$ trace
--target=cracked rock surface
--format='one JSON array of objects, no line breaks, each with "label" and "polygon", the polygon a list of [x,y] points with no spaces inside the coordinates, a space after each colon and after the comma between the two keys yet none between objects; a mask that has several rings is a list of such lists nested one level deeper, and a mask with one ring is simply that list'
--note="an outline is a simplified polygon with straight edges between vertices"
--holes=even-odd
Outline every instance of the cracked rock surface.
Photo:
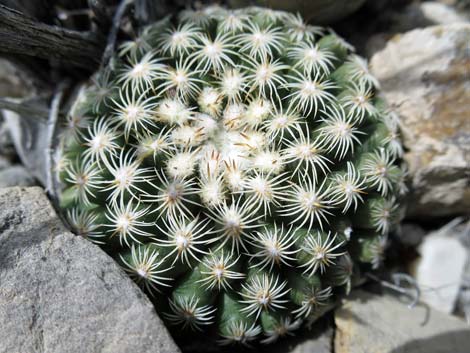
[{"label": "cracked rock surface", "polygon": [[108,353],[141,352],[174,353],[180,352],[148,300],[137,286],[121,271],[116,263],[96,246],[84,239],[73,235],[64,228],[43,192],[39,187],[25,188],[0,188],[0,277],[0,353],[78,353],[99,352]]},{"label": "cracked rock surface", "polygon": [[470,330],[464,321],[437,311],[421,303],[412,309],[407,308],[406,302],[393,295],[387,294],[382,296],[366,292],[362,290],[356,290],[335,313],[336,330],[335,335],[334,353],[467,353],[470,342]]},{"label": "cracked rock surface", "polygon": [[415,30],[396,36],[389,41],[384,49],[373,56],[371,60],[371,70],[381,83],[383,96],[400,116],[406,153],[404,158],[408,164],[411,183],[411,192],[408,215],[417,218],[426,218],[432,216],[448,216],[467,213],[470,208],[470,190],[468,186],[468,163],[470,140],[470,83],[468,76],[470,65],[470,57],[468,53],[468,39],[470,35],[470,24],[461,23]]}]

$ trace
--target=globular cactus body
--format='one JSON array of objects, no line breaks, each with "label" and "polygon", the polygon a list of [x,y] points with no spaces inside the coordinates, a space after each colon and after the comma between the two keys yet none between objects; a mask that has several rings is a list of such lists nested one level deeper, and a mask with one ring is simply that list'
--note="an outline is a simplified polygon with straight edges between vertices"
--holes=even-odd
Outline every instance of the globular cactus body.
[{"label": "globular cactus body", "polygon": [[401,153],[396,118],[376,95],[378,83],[368,71],[366,62],[352,53],[352,48],[334,33],[304,23],[299,16],[258,8],[230,11],[219,8],[209,8],[201,11],[185,11],[173,22],[165,20],[145,28],[137,39],[123,43],[109,67],[97,74],[94,82],[81,93],[70,114],[69,126],[64,135],[58,173],[64,185],[61,204],[76,232],[100,244],[114,256],[136,282],[155,299],[157,309],[168,323],[184,330],[210,330],[218,332],[220,343],[271,342],[296,330],[306,320],[313,321],[337,295],[348,292],[353,278],[361,269],[380,266],[387,237],[399,218],[398,200],[404,191],[403,173],[398,164]]}]

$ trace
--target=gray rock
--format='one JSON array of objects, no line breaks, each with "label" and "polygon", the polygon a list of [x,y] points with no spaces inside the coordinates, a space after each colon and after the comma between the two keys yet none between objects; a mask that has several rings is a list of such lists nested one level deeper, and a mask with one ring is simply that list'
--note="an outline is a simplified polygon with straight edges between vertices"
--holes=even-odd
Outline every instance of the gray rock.
[{"label": "gray rock", "polygon": [[36,181],[27,170],[23,166],[19,165],[13,165],[0,170],[0,188],[10,187],[15,186],[32,186],[36,185]]},{"label": "gray rock", "polygon": [[444,3],[437,1],[429,1],[423,2],[419,1],[415,1],[404,7],[400,7],[396,9],[385,9],[378,18],[379,21],[386,19],[386,26],[387,32],[372,32],[362,38],[366,41],[365,50],[366,55],[370,57],[378,51],[384,48],[387,42],[396,35],[404,33],[415,29],[438,25],[447,25],[470,22],[470,14],[464,12],[451,3]]},{"label": "gray rock", "polygon": [[470,35],[470,23],[444,26],[435,26],[420,30],[415,30],[392,38],[384,49],[373,56],[371,60],[372,71],[380,81],[384,96],[401,117],[404,142],[407,151],[405,158],[409,166],[412,192],[408,209],[409,216],[416,217],[445,216],[467,213],[470,208],[470,189],[468,185],[468,156],[470,152],[470,126],[468,122],[470,115],[470,84],[467,73],[470,66],[470,59],[468,55],[468,39]]},{"label": "gray rock", "polygon": [[288,337],[280,340],[273,345],[264,347],[259,353],[331,353],[332,349],[333,335],[334,331],[332,325],[332,321],[324,317],[323,319],[316,323],[310,328],[303,328],[298,332],[296,333],[295,337]]},{"label": "gray rock", "polygon": [[426,27],[436,25],[446,25],[469,22],[469,19],[465,15],[461,13],[453,6],[434,1],[429,1],[427,2],[414,2],[409,5],[399,13],[395,14],[392,19],[392,30],[396,32],[405,32],[413,29]]},{"label": "gray rock", "polygon": [[468,325],[470,325],[470,287],[468,284],[466,287],[462,288],[459,294],[459,296],[457,306],[457,314],[465,319]]},{"label": "gray rock", "polygon": [[133,352],[175,353],[180,351],[170,337],[165,327],[156,314],[152,305],[142,292],[125,274],[112,259],[96,246],[84,239],[71,234],[63,227],[40,187],[0,189],[0,353],[124,353]]},{"label": "gray rock", "polygon": [[47,185],[46,158],[46,152],[48,149],[48,145],[47,122],[42,120],[21,116],[13,112],[7,111],[3,112],[17,152],[22,162],[39,182],[43,185]]},{"label": "gray rock", "polygon": [[362,291],[356,291],[335,313],[336,332],[334,345],[336,353],[467,353],[470,342],[470,329],[463,321],[455,317],[447,315],[429,308],[421,304],[411,310],[397,297],[390,295],[379,296]]},{"label": "gray rock", "polygon": [[3,119],[2,113],[0,111],[0,156],[2,156],[10,160],[12,160],[16,158],[16,153],[11,136],[8,130],[7,124],[6,123]]},{"label": "gray rock", "polygon": [[466,248],[467,254],[467,260],[463,275],[461,279],[461,283],[459,297],[457,301],[457,308],[456,310],[458,314],[465,318],[470,326],[470,220],[461,225],[461,239],[460,239]]},{"label": "gray rock", "polygon": [[2,155],[0,155],[0,171],[10,166],[11,166],[10,159]]},{"label": "gray rock", "polygon": [[[12,111],[2,110],[0,116],[3,114],[4,121],[0,123],[0,154],[6,154],[10,157],[15,157],[17,152],[22,162],[34,177],[44,185],[46,185],[45,172],[45,157],[47,149],[47,116],[34,116],[27,114],[21,117]],[[48,88],[44,87],[40,87],[39,83],[35,81],[33,76],[20,69],[6,59],[0,59],[0,97],[6,97],[13,99],[17,102],[24,101],[43,110],[48,108],[48,103],[50,100],[50,93]]]},{"label": "gray rock", "polygon": [[413,247],[419,245],[425,236],[426,232],[420,225],[413,223],[403,223],[399,228],[397,234],[401,243],[407,246]]},{"label": "gray rock", "polygon": [[465,266],[468,260],[468,252],[460,239],[463,235],[460,225],[462,219],[456,219],[445,226],[428,234],[418,248],[420,256],[412,265],[413,269],[412,271],[416,279],[417,283],[423,290],[421,294],[421,300],[436,309],[449,314],[453,312],[459,293],[464,273]]},{"label": "gray rock", "polygon": [[[332,347],[333,329],[330,328],[319,336],[311,338],[308,340],[306,340],[287,351],[283,351],[281,352],[298,353],[313,353],[311,352],[320,353],[332,353]],[[274,348],[274,353],[277,352]]]},{"label": "gray rock", "polygon": [[426,19],[434,24],[452,24],[469,22],[468,14],[458,10],[455,6],[450,5],[435,1],[430,1],[428,2],[424,2],[420,4],[421,11]]},{"label": "gray rock", "polygon": [[32,84],[31,79],[25,76],[25,75],[22,71],[17,69],[11,62],[5,59],[0,58],[0,97],[22,97],[29,94],[33,87]]}]

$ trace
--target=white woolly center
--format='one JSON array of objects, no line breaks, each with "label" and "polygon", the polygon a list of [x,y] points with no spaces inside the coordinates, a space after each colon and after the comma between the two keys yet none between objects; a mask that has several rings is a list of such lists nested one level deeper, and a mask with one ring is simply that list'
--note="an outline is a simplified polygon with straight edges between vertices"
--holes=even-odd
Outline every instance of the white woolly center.
[{"label": "white woolly center", "polygon": [[168,143],[164,141],[166,140],[160,139],[156,139],[148,146],[154,151],[164,150],[168,145]]},{"label": "white woolly center", "polygon": [[141,108],[137,106],[131,105],[127,107],[126,108],[124,112],[124,116],[123,116],[127,121],[134,122],[138,120],[141,113]]},{"label": "white woolly center", "polygon": [[176,46],[178,46],[186,42],[188,37],[186,33],[177,31],[172,34],[171,39],[172,43]]},{"label": "white woolly center", "polygon": [[239,191],[243,190],[243,185],[244,181],[242,173],[238,170],[233,170],[235,171],[226,171],[225,174],[226,179],[230,187],[233,191]]},{"label": "white woolly center", "polygon": [[182,103],[176,100],[165,99],[160,105],[157,110],[157,113],[160,119],[167,122],[171,124],[182,124],[186,122],[191,116],[190,111],[186,109],[186,108]]},{"label": "white woolly center", "polygon": [[259,304],[263,306],[268,306],[271,301],[271,299],[269,293],[267,293],[263,291],[263,292],[258,294],[258,298],[257,299]]},{"label": "white woolly center", "polygon": [[351,135],[351,127],[349,124],[345,123],[337,123],[335,127],[336,135],[340,137],[345,137]]},{"label": "white woolly center", "polygon": [[93,137],[90,142],[90,146],[92,150],[97,151],[102,150],[109,146],[109,139],[108,135],[103,133],[104,134],[98,134]]},{"label": "white woolly center", "polygon": [[222,48],[220,44],[215,42],[216,43],[207,44],[204,48],[204,52],[208,57],[213,58],[217,58],[222,52]]},{"label": "white woolly center", "polygon": [[184,250],[188,248],[190,243],[188,238],[189,238],[187,234],[177,234],[175,238],[175,242],[177,247],[180,251]]},{"label": "white woolly center", "polygon": [[288,124],[289,120],[287,116],[286,115],[282,115],[277,117],[273,120],[273,126],[277,129],[281,129],[285,128]]},{"label": "white woolly center", "polygon": [[124,233],[130,228],[132,221],[132,215],[131,215],[127,213],[121,215],[117,218],[116,225],[117,229]]},{"label": "white woolly center", "polygon": [[167,163],[167,171],[170,176],[174,178],[183,178],[188,176],[192,174],[194,166],[196,159],[192,154],[188,153],[178,153],[171,158]]},{"label": "white woolly center", "polygon": [[386,166],[380,165],[378,165],[376,169],[376,174],[381,175],[379,176],[386,177],[387,175],[387,170]]},{"label": "white woolly center", "polygon": [[224,92],[229,96],[232,97],[239,93],[240,90],[243,83],[243,78],[235,73],[230,74],[232,75],[227,75],[223,80],[222,84]]},{"label": "white woolly center", "polygon": [[263,151],[255,155],[253,159],[253,166],[263,172],[277,174],[281,172],[283,168],[282,158],[280,154],[276,152]]},{"label": "white woolly center", "polygon": [[148,272],[143,268],[138,268],[136,271],[139,276],[143,278],[147,278],[148,276]]},{"label": "white woolly center", "polygon": [[121,188],[123,188],[131,184],[132,180],[133,170],[131,167],[121,167],[123,168],[119,168],[115,174],[115,183]]},{"label": "white woolly center", "polygon": [[258,197],[262,198],[262,199],[267,201],[271,201],[273,197],[272,193],[272,189],[268,181],[260,177],[259,177],[252,179],[250,182],[250,187]]},{"label": "white woolly center", "polygon": [[218,179],[216,179],[206,183],[204,183],[201,188],[201,197],[206,204],[215,205],[216,205],[220,204],[223,200],[223,188],[221,184]]},{"label": "white woolly center", "polygon": [[255,32],[257,33],[253,33],[252,36],[254,46],[259,48],[267,45],[271,39],[269,34],[260,32]]},{"label": "white woolly center", "polygon": [[230,236],[234,237],[238,237],[241,233],[241,217],[237,212],[233,210],[229,210],[225,216],[224,219],[224,224],[225,224],[224,228],[228,231]]},{"label": "white woolly center", "polygon": [[312,211],[318,209],[320,206],[319,201],[315,193],[311,192],[304,192],[299,195],[300,203],[304,209]]},{"label": "white woolly center", "polygon": [[315,258],[318,260],[322,260],[324,259],[326,255],[325,252],[319,249],[318,248],[315,256]]},{"label": "white woolly center", "polygon": [[267,240],[265,244],[266,249],[269,255],[272,259],[277,260],[279,259],[281,254],[280,250],[278,246],[278,243],[272,240]]},{"label": "white woolly center", "polygon": [[307,81],[302,84],[301,93],[304,96],[309,97],[317,95],[319,90],[318,84],[312,81]]},{"label": "white woolly center", "polygon": [[308,159],[312,156],[313,156],[315,151],[313,150],[311,145],[307,144],[299,144],[296,148],[297,156],[302,159]]},{"label": "white woolly center", "polygon": [[166,196],[168,201],[173,203],[179,201],[180,198],[182,193],[182,189],[181,185],[174,183],[176,184],[171,184],[169,185],[167,190],[166,191]]},{"label": "white woolly center", "polygon": [[367,102],[367,101],[366,97],[362,96],[364,95],[360,95],[356,97],[356,102],[360,105],[365,105],[363,104]]},{"label": "white woolly center", "polygon": [[315,48],[311,48],[305,51],[305,57],[313,61],[315,61],[318,57],[318,52]]},{"label": "white woolly center", "polygon": [[182,71],[183,70],[179,70],[175,73],[174,78],[174,80],[177,85],[183,85],[187,83],[188,82],[188,78],[186,72]]},{"label": "white woolly center", "polygon": [[214,270],[214,275],[219,281],[222,277],[223,279],[224,273],[224,269],[217,267]]},{"label": "white woolly center", "polygon": [[87,184],[87,180],[88,180],[87,176],[82,174],[83,175],[77,175],[75,183],[76,184],[81,187],[85,186]]},{"label": "white woolly center", "polygon": [[131,71],[130,75],[134,78],[138,78],[145,77],[149,72],[149,70],[148,65],[146,65],[142,63],[139,63],[135,65]]},{"label": "white woolly center", "polygon": [[225,110],[223,115],[224,125],[227,129],[237,129],[239,126],[245,112],[245,110],[243,106],[236,104],[232,104],[234,105],[228,105]]},{"label": "white woolly center", "polygon": [[201,135],[194,127],[188,126],[183,126],[174,130],[173,129],[172,138],[174,143],[182,145],[192,145],[198,142],[198,141],[201,136]]},{"label": "white woolly center", "polygon": [[198,114],[195,120],[198,127],[202,128],[203,133],[208,136],[214,134],[218,129],[219,128],[216,120],[211,117],[210,115],[204,114]]},{"label": "white woolly center", "polygon": [[258,82],[262,84],[266,83],[268,81],[272,78],[273,72],[272,68],[270,65],[266,64],[263,64],[259,66],[256,73],[257,79]]}]

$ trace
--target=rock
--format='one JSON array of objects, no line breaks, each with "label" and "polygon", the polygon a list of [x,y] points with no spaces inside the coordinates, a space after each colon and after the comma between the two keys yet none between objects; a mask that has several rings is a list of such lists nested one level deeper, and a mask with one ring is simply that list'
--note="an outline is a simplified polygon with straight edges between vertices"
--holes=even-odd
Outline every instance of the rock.
[{"label": "rock", "polygon": [[[2,110],[0,113],[0,123],[0,154],[7,155],[12,159],[18,154],[23,164],[30,172],[34,177],[44,185],[46,184],[45,171],[45,158],[48,140],[46,135],[47,127],[47,117],[38,117],[27,114],[21,117],[12,111]],[[0,97],[5,97],[12,98],[16,101],[25,101],[30,104],[34,104],[43,109],[48,109],[48,105],[50,100],[50,89],[46,87],[38,81],[34,75],[29,75],[25,70],[21,70],[9,61],[4,59],[0,59]],[[3,113],[3,120],[1,117]]]},{"label": "rock", "polygon": [[396,35],[419,28],[423,28],[436,25],[446,25],[470,22],[470,15],[456,8],[454,4],[446,4],[435,1],[417,2],[415,1],[405,6],[394,8],[386,8],[381,11],[379,16],[375,21],[379,23],[375,31],[369,31],[366,35],[362,35],[362,39],[366,44],[364,50],[366,55],[370,57],[378,51],[384,48],[387,42]]},{"label": "rock", "polygon": [[420,8],[425,18],[433,24],[452,24],[469,22],[469,18],[465,15],[457,11],[455,7],[447,5],[442,3],[432,1],[430,2],[424,2],[420,4]]},{"label": "rock", "polygon": [[380,81],[383,95],[402,118],[402,133],[406,150],[405,158],[409,166],[412,190],[408,210],[410,217],[449,216],[468,212],[470,208],[470,189],[468,185],[468,155],[470,147],[470,82],[467,77],[470,69],[470,57],[468,53],[468,39],[470,35],[470,23],[445,26],[437,26],[409,32],[403,35],[398,35],[388,42],[385,48],[371,58],[371,70]]},{"label": "rock", "polygon": [[397,233],[397,234],[401,243],[407,246],[415,247],[415,246],[419,245],[425,236],[426,232],[420,225],[413,223],[402,223]]},{"label": "rock", "polygon": [[295,337],[290,338],[285,338],[277,342],[274,346],[269,346],[260,350],[260,353],[331,353],[332,351],[333,333],[332,320],[322,320],[318,322],[309,330],[305,328],[300,330]]},{"label": "rock", "polygon": [[2,155],[0,155],[0,171],[10,166],[11,164],[9,159]]},{"label": "rock", "polygon": [[411,310],[396,297],[389,294],[381,296],[358,290],[335,312],[336,333],[334,343],[335,353],[425,353],[467,353],[470,342],[470,331],[468,326],[460,319],[439,312],[420,304]]},{"label": "rock", "polygon": [[36,185],[36,181],[31,175],[23,166],[19,165],[13,165],[0,170],[0,188],[10,187],[15,186],[32,186]]},{"label": "rock", "polygon": [[466,248],[467,252],[467,260],[466,264],[461,281],[459,297],[457,301],[457,313],[466,319],[470,326],[470,219],[459,228],[458,231],[461,235],[461,240]]},{"label": "rock", "polygon": [[36,179],[43,185],[47,185],[46,156],[48,145],[47,122],[25,116],[20,116],[14,112],[4,111],[4,116],[10,132],[17,152],[22,162]]},{"label": "rock", "polygon": [[16,153],[10,133],[9,133],[7,125],[5,121],[3,121],[1,111],[0,113],[0,155],[10,160],[12,160],[16,158]]},{"label": "rock", "polygon": [[[328,329],[327,331],[316,337],[314,337],[304,341],[293,348],[289,350],[280,351],[278,352],[301,353],[313,353],[311,352],[320,353],[332,353],[332,347],[333,329]],[[276,352],[276,350],[273,351]]]},{"label": "rock", "polygon": [[452,6],[456,8],[465,14],[470,15],[470,13],[468,12],[470,9],[470,2],[467,0],[436,0],[440,3],[444,3],[443,4]]},{"label": "rock", "polygon": [[466,287],[461,289],[461,291],[459,295],[458,305],[458,309],[457,314],[464,318],[469,326],[470,324],[470,287],[468,286]]},{"label": "rock", "polygon": [[11,62],[5,59],[0,58],[0,97],[22,97],[26,95],[29,95],[32,89],[32,84],[30,78],[24,77],[24,73],[16,68]]},{"label": "rock", "polygon": [[462,220],[457,219],[438,230],[427,235],[418,249],[420,256],[412,266],[417,283],[423,290],[421,294],[421,300],[436,309],[449,314],[453,312],[459,292],[460,286],[468,256],[466,249],[460,240],[461,235],[458,233],[457,226]]},{"label": "rock", "polygon": [[60,222],[42,190],[38,187],[28,188],[0,188],[0,353],[95,353],[125,353],[130,352],[175,353],[179,351],[145,295],[101,249],[90,242],[67,231]]},{"label": "rock", "polygon": [[413,29],[426,27],[436,25],[448,25],[469,22],[469,19],[465,16],[457,11],[455,7],[434,1],[428,2],[414,2],[409,5],[399,13],[393,15],[391,28],[393,32],[405,32]]}]

